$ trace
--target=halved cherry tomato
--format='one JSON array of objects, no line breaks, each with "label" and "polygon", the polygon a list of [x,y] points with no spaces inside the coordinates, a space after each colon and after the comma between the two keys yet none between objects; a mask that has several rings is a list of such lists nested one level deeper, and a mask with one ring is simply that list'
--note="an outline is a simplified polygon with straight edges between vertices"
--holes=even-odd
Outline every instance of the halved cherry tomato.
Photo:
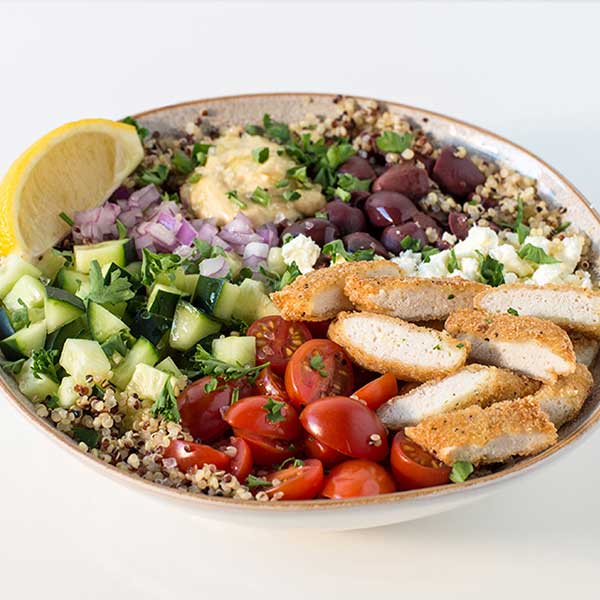
[{"label": "halved cherry tomato", "polygon": [[300,466],[292,466],[273,472],[266,477],[270,481],[280,481],[270,488],[265,490],[270,497],[279,492],[283,492],[282,500],[297,500],[312,499],[318,495],[322,487],[324,476],[323,467],[320,461],[315,459],[308,459]]},{"label": "halved cherry tomato", "polygon": [[238,437],[232,436],[229,441],[229,445],[236,449],[236,454],[231,458],[231,462],[229,472],[235,476],[239,482],[243,483],[253,468],[253,459],[251,450],[249,444],[243,439]]},{"label": "halved cherry tomato", "polygon": [[396,379],[392,374],[387,373],[368,383],[355,392],[352,396],[364,401],[370,409],[375,410],[398,393],[398,387]]},{"label": "halved cherry tomato", "polygon": [[291,405],[268,396],[253,396],[242,399],[231,406],[224,415],[224,419],[235,429],[250,432],[267,438],[292,441],[299,436],[301,430],[298,416],[295,409]]},{"label": "halved cherry tomato", "polygon": [[264,367],[259,373],[254,384],[254,391],[256,395],[265,395],[281,401],[289,402],[288,396],[285,390],[281,377],[275,374],[270,367]]},{"label": "halved cherry tomato", "polygon": [[214,377],[203,377],[185,388],[177,399],[182,424],[191,434],[194,438],[198,438],[204,442],[211,442],[217,440],[228,430],[229,426],[223,419],[223,411],[230,406],[233,389],[238,388],[240,397],[248,396],[251,392],[251,388],[247,381],[242,379],[230,382],[224,382],[218,379],[217,388],[212,391],[207,391],[206,386],[214,383]]},{"label": "halved cherry tomato", "polygon": [[276,315],[272,315],[257,320],[249,327],[247,335],[256,337],[256,358],[257,364],[269,363],[274,372],[283,375],[287,364],[294,352],[306,341],[311,339],[311,333],[304,323],[287,321]]},{"label": "halved cherry tomato", "polygon": [[246,441],[250,448],[254,462],[257,465],[269,467],[281,463],[285,460],[292,457],[297,451],[296,446],[287,442],[281,440],[271,439],[246,431],[234,430],[235,436],[241,438]]},{"label": "halved cherry tomato", "polygon": [[391,448],[391,468],[400,489],[406,490],[441,485],[448,482],[451,469],[436,459],[407,437],[403,431],[399,431],[394,437]]},{"label": "halved cherry tomato", "polygon": [[314,339],[327,339],[327,333],[331,320],[326,320],[324,321],[313,321],[305,323]]},{"label": "halved cherry tomato", "polygon": [[185,472],[193,466],[200,468],[207,464],[214,464],[220,470],[229,470],[231,459],[228,455],[207,445],[193,443],[182,440],[172,440],[163,453],[163,458],[175,458],[179,469]]},{"label": "halved cherry tomato", "polygon": [[385,459],[388,453],[388,445],[386,431],[376,414],[361,402],[347,397],[338,396],[319,399],[308,405],[301,414],[300,420],[305,430],[311,435],[324,444],[345,455],[355,458],[360,458],[378,462]]},{"label": "halved cherry tomato", "polygon": [[349,358],[340,346],[328,340],[310,340],[302,345],[294,354],[286,369],[285,376],[285,387],[292,404],[299,408],[312,402],[322,397],[341,395],[348,395],[353,391],[354,378],[352,365]]},{"label": "halved cherry tomato", "polygon": [[332,448],[327,446],[312,436],[307,434],[304,440],[304,449],[306,454],[310,457],[320,460],[325,467],[330,467],[347,459],[347,457]]},{"label": "halved cherry tomato", "polygon": [[396,488],[394,480],[384,467],[374,462],[361,459],[357,460],[349,460],[334,467],[326,478],[321,495],[327,498],[335,499],[365,496],[370,496],[394,492]]}]

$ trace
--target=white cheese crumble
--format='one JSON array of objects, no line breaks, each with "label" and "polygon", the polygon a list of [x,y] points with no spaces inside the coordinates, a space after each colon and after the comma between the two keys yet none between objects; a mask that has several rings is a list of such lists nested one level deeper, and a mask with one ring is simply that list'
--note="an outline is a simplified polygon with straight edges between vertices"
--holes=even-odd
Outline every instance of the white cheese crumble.
[{"label": "white cheese crumble", "polygon": [[282,246],[282,258],[287,267],[295,263],[302,274],[312,271],[314,266],[320,255],[320,248],[310,237],[300,234]]}]

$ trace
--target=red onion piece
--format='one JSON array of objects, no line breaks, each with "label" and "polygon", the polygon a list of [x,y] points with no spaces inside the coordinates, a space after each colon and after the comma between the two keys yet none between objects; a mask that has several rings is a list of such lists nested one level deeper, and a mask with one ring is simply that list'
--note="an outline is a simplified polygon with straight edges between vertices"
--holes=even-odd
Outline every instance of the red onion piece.
[{"label": "red onion piece", "polygon": [[121,209],[118,204],[107,202],[99,207],[82,211],[77,211],[74,216],[73,238],[76,243],[87,242],[96,243],[107,239],[116,237],[117,232],[116,227],[116,220],[121,213]]},{"label": "red onion piece", "polygon": [[229,266],[226,260],[223,256],[218,256],[213,258],[209,258],[202,261],[199,266],[199,270],[200,274],[209,277],[219,278],[220,277],[225,277],[229,272]]}]

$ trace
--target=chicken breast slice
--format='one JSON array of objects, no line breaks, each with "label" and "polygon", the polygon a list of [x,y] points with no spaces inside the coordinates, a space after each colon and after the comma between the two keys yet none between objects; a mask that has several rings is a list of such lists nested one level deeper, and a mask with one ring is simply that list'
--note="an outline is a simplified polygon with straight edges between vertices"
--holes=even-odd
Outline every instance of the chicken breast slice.
[{"label": "chicken breast slice", "polygon": [[347,278],[353,275],[359,275],[363,278],[374,277],[398,277],[401,273],[400,267],[391,261],[383,260],[344,263],[313,271],[299,277],[292,283],[281,290],[270,295],[272,300],[280,311],[283,318],[287,320],[319,321],[331,319],[336,316],[340,311],[352,309],[352,304],[344,292],[344,285]]},{"label": "chicken breast slice", "polygon": [[469,358],[476,362],[510,369],[546,383],[553,383],[559,376],[571,374],[575,370],[576,359],[572,343],[566,332],[553,323],[533,317],[489,313],[475,309],[466,309],[452,314],[446,321],[446,330],[457,338],[470,343],[471,347]]},{"label": "chicken breast slice", "polygon": [[475,465],[503,462],[514,456],[525,456],[538,453],[553,445],[557,439],[556,428],[541,409],[538,402],[529,398],[512,401],[498,402],[486,408],[474,406],[444,415],[431,416],[415,426],[406,428],[405,433],[413,441],[445,463],[451,465],[458,461],[467,461]]},{"label": "chicken breast slice", "polygon": [[395,430],[416,424],[428,417],[458,410],[474,405],[485,407],[495,402],[516,399],[536,392],[540,386],[538,382],[508,370],[484,365],[473,364],[462,368],[453,374],[427,382],[403,394],[390,399],[376,411],[383,423],[390,429]]},{"label": "chicken breast slice", "polygon": [[569,332],[569,336],[572,342],[576,356],[577,362],[582,364],[589,368],[594,362],[600,348],[600,340],[596,338],[590,337],[577,332]]},{"label": "chicken breast slice", "polygon": [[468,354],[469,344],[453,338],[446,332],[418,326],[394,317],[366,312],[342,312],[329,326],[328,337],[343,347],[354,361],[365,368],[380,373],[390,372],[398,379],[405,381],[424,381],[452,373],[464,365]]},{"label": "chicken breast slice", "polygon": [[512,284],[497,287],[482,292],[475,297],[474,303],[476,307],[492,312],[504,313],[510,308],[515,309],[521,315],[532,316],[549,320],[561,326],[600,338],[600,292],[594,292],[577,287],[552,285],[542,286],[536,286],[521,284]]},{"label": "chicken breast slice", "polygon": [[473,307],[473,297],[490,287],[480,283],[459,278],[403,278],[399,277],[382,279],[351,276],[346,280],[345,291],[346,295],[357,309],[394,316],[409,321],[445,320],[451,312],[464,308]]}]

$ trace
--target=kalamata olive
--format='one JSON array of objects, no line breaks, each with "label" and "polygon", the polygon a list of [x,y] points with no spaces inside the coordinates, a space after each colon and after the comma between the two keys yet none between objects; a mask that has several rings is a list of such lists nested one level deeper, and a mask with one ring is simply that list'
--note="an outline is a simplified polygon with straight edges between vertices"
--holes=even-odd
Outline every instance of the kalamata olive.
[{"label": "kalamata olive", "polygon": [[414,221],[419,227],[425,231],[429,228],[435,229],[439,233],[441,233],[441,230],[437,222],[430,216],[422,212],[418,211],[412,217],[412,221]]},{"label": "kalamata olive", "polygon": [[283,231],[283,235],[289,234],[295,237],[300,234],[308,236],[316,243],[320,246],[340,237],[338,229],[334,224],[325,219],[313,218],[308,218],[292,224]]},{"label": "kalamata olive", "polygon": [[366,201],[364,207],[371,223],[377,227],[400,224],[407,221],[417,212],[417,208],[410,199],[403,195],[392,191],[380,191],[371,195]]},{"label": "kalamata olive", "polygon": [[344,235],[359,231],[364,230],[366,226],[366,220],[363,211],[340,200],[335,200],[327,203],[326,210],[329,221],[337,227],[341,235]]},{"label": "kalamata olive", "polygon": [[452,234],[456,236],[460,240],[464,240],[467,236],[469,227],[468,222],[468,217],[463,213],[452,212],[448,216],[448,226]]},{"label": "kalamata olive", "polygon": [[360,191],[352,191],[351,194],[351,198],[349,204],[356,207],[362,208],[365,202],[368,198],[370,196],[370,192]]},{"label": "kalamata olive", "polygon": [[361,180],[370,179],[374,179],[376,175],[375,172],[367,159],[356,156],[352,156],[339,167],[338,173],[347,173]]},{"label": "kalamata olive", "polygon": [[427,194],[430,186],[429,177],[426,170],[408,162],[404,164],[396,164],[387,170],[374,181],[372,188],[374,192],[385,190],[395,191],[406,196],[411,200],[415,201],[421,198]]},{"label": "kalamata olive", "polygon": [[459,158],[454,156],[455,148],[451,146],[448,146],[443,148],[434,166],[432,177],[438,184],[443,191],[458,197],[462,198],[467,196],[475,190],[476,186],[484,183],[485,179],[484,175],[468,157]]},{"label": "kalamata olive", "polygon": [[372,249],[374,250],[376,254],[387,257],[388,253],[382,244],[366,232],[356,232],[348,235],[343,238],[344,244],[346,248],[349,252],[356,252],[357,250]]},{"label": "kalamata olive", "polygon": [[444,240],[440,239],[439,239],[435,242],[434,246],[440,250],[440,251],[449,250],[451,247],[450,243]]},{"label": "kalamata olive", "polygon": [[420,162],[424,165],[429,175],[432,174],[435,163],[435,159],[430,156],[418,153],[415,153],[415,159]]},{"label": "kalamata olive", "polygon": [[427,238],[424,231],[421,229],[414,222],[409,222],[398,226],[394,225],[388,227],[384,229],[381,235],[381,242],[385,248],[394,254],[398,254],[404,250],[404,249],[401,245],[402,240],[408,236],[419,241],[425,246],[427,243]]}]

